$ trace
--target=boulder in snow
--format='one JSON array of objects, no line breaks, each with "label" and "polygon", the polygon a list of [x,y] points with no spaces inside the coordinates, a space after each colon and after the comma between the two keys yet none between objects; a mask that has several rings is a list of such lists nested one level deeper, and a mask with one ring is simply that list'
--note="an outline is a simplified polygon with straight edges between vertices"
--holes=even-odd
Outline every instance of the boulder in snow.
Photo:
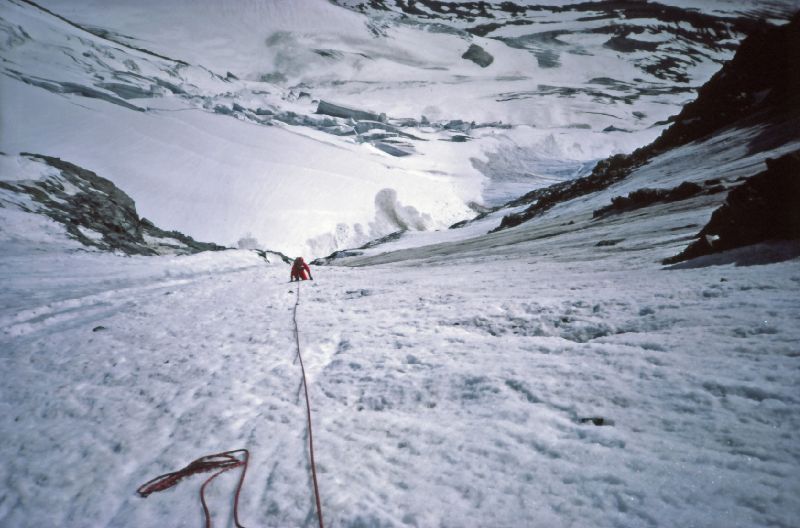
[{"label": "boulder in snow", "polygon": [[477,44],[471,44],[467,51],[461,57],[465,59],[470,60],[483,68],[488,67],[494,61],[494,57]]}]

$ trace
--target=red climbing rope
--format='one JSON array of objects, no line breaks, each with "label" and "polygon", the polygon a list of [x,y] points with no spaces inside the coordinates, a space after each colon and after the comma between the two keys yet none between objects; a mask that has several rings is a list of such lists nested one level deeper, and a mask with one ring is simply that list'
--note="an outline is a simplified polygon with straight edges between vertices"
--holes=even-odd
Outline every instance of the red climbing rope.
[{"label": "red climbing rope", "polygon": [[[234,468],[243,467],[242,472],[235,492],[233,513],[236,528],[243,528],[238,519],[238,506],[239,498],[246,472],[249,458],[249,452],[246,448],[213,454],[198,458],[180,470],[158,476],[139,487],[136,492],[142,497],[146,497],[152,493],[166,490],[174,486],[187,477],[199,473],[203,473],[217,470],[203,484],[200,489],[200,496],[205,518],[205,528],[211,528],[211,522],[210,513],[204,495],[206,486],[219,475]],[[240,460],[235,455],[242,452],[244,458]]]},{"label": "red climbing rope", "polygon": [[[177,484],[186,477],[199,473],[217,471],[204,481],[200,489],[200,496],[205,518],[205,528],[211,528],[211,522],[210,513],[204,497],[206,487],[219,475],[234,468],[242,467],[242,472],[236,490],[234,498],[234,519],[236,528],[243,528],[238,519],[238,502],[249,459],[249,451],[245,449],[239,449],[205,456],[195,460],[185,467],[177,471],[161,475],[149,481],[138,488],[137,493],[144,498],[152,493],[169,489]],[[297,297],[293,312],[294,331],[298,358],[300,363],[306,404],[310,460],[311,469],[319,527],[324,528],[320,496],[317,477],[314,453],[310,402],[305,370],[300,350],[299,332],[297,320],[297,311],[300,301],[300,286],[298,282],[297,289]],[[235,454],[243,453],[243,458],[239,459]]]},{"label": "red climbing rope", "polygon": [[308,433],[310,458],[310,462],[314,489],[319,527],[324,528],[323,518],[315,464],[311,415],[311,409],[309,397],[305,370],[300,350],[299,333],[297,321],[297,308],[300,302],[300,285],[298,282],[297,289],[297,297],[293,313],[294,329],[296,341],[297,353],[301,368],[306,403],[307,411]]}]

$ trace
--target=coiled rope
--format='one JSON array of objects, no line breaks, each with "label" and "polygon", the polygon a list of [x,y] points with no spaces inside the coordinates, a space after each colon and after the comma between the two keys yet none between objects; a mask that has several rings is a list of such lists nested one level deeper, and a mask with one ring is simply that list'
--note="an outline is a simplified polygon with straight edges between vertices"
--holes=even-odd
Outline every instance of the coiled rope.
[{"label": "coiled rope", "polygon": [[[242,472],[235,492],[233,514],[236,528],[243,528],[238,519],[238,501],[246,472],[250,452],[246,449],[238,449],[205,456],[197,459],[178,471],[164,474],[152,479],[138,488],[137,493],[144,498],[152,493],[166,490],[176,485],[185,478],[192,475],[217,470],[213,475],[206,479],[200,489],[200,496],[205,518],[205,528],[211,528],[211,522],[209,510],[204,495],[207,485],[220,474],[238,467],[243,467]],[[239,453],[243,453],[243,459],[238,459],[235,455]]]},{"label": "coiled rope", "polygon": [[[185,478],[195,474],[218,470],[204,481],[200,489],[200,496],[205,518],[205,528],[211,528],[211,522],[210,513],[205,498],[205,489],[216,477],[225,472],[238,467],[242,467],[242,472],[235,491],[233,513],[236,528],[244,528],[240,523],[238,517],[238,509],[239,497],[247,469],[249,458],[249,451],[245,449],[239,449],[205,456],[197,459],[178,471],[164,474],[154,478],[139,487],[136,492],[144,498],[155,492],[163,491],[176,485]],[[315,464],[310,402],[305,370],[300,349],[299,330],[297,320],[297,310],[300,303],[300,284],[298,281],[297,290],[297,296],[293,311],[293,321],[297,355],[301,368],[306,404],[310,462],[319,527],[324,528],[322,509]],[[237,458],[236,454],[243,454],[243,459]]]}]

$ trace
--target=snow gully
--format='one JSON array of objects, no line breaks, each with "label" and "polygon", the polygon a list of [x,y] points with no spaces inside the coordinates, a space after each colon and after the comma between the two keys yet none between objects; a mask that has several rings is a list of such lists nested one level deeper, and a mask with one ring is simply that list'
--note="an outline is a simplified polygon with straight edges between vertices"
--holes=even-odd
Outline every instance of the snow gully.
[{"label": "snow gully", "polygon": [[[246,472],[249,459],[249,451],[245,449],[239,449],[205,456],[198,458],[180,470],[155,477],[138,488],[137,493],[144,498],[155,492],[166,490],[176,485],[185,478],[195,474],[215,471],[215,473],[205,480],[200,489],[200,498],[204,513],[206,528],[211,528],[211,517],[205,498],[205,489],[215,478],[225,472],[242,466],[242,472],[235,491],[233,513],[236,528],[245,528],[239,521],[238,514],[238,503]],[[310,462],[319,528],[324,528],[322,509],[317,477],[314,450],[311,409],[306,374],[302,357],[299,336],[299,328],[297,320],[297,312],[300,301],[300,282],[298,282],[296,299],[293,309],[293,328],[296,346],[296,356],[299,360],[301,371],[306,404]],[[238,453],[242,455],[241,459],[237,458]]]}]

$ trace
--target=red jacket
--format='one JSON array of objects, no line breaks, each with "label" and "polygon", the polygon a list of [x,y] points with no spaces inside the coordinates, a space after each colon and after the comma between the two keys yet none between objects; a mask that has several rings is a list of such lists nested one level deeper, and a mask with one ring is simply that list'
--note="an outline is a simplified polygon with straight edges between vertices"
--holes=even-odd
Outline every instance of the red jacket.
[{"label": "red jacket", "polygon": [[305,263],[302,257],[298,257],[294,262],[292,267],[291,272],[290,280],[307,280],[311,278],[311,274],[309,266]]}]

